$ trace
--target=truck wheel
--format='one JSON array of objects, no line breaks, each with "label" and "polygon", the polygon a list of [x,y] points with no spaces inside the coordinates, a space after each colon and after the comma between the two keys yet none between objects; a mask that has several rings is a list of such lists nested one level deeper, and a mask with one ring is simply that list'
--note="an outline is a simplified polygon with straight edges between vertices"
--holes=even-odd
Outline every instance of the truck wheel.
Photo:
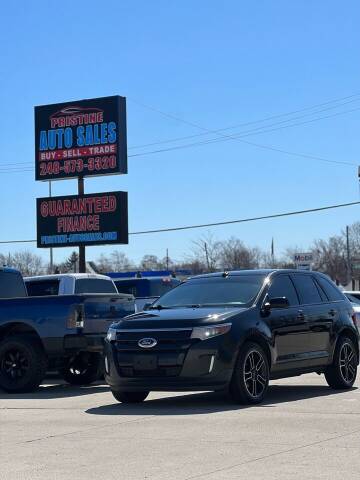
[{"label": "truck wheel", "polygon": [[136,392],[116,391],[112,390],[112,393],[115,399],[120,402],[125,403],[140,403],[144,401],[149,394],[149,392],[148,391],[142,392]]},{"label": "truck wheel", "polygon": [[60,373],[63,379],[68,383],[74,385],[87,385],[94,382],[100,378],[102,371],[102,356],[98,353],[93,353],[83,352],[71,358],[68,362],[66,366],[61,369]]},{"label": "truck wheel", "polygon": [[356,379],[357,373],[358,358],[355,346],[351,339],[343,336],[338,341],[334,355],[333,364],[327,368],[324,375],[329,386],[334,389],[348,389],[352,387]]},{"label": "truck wheel", "polygon": [[269,365],[267,357],[264,351],[258,344],[251,342],[246,342],[240,351],[234,370],[230,386],[230,393],[232,397],[237,403],[244,404],[256,404],[261,402],[264,398],[268,389],[269,377]]},{"label": "truck wheel", "polygon": [[35,338],[28,335],[14,335],[6,338],[0,342],[0,388],[10,393],[16,393],[29,392],[37,389],[45,377],[47,365],[47,361],[46,356],[39,341]]}]

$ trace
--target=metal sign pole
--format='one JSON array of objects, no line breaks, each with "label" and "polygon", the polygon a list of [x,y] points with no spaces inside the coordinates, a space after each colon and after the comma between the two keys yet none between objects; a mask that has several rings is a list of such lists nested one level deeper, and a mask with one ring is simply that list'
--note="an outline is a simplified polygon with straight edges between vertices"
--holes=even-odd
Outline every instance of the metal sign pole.
[{"label": "metal sign pole", "polygon": [[[86,273],[86,255],[85,246],[79,246],[79,273]],[[79,176],[78,181],[78,194],[79,196],[84,195],[84,178]]]},{"label": "metal sign pole", "polygon": [[[54,273],[53,262],[53,248],[50,248],[50,263],[49,267],[50,271],[50,274],[52,274]],[[49,197],[52,197],[52,184],[50,180],[49,183]]]}]

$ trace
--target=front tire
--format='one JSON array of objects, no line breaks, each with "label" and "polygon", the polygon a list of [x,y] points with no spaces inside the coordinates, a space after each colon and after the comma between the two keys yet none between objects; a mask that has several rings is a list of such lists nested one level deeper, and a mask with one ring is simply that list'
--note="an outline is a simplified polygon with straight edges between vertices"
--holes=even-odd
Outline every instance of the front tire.
[{"label": "front tire", "polygon": [[259,404],[264,398],[268,389],[269,379],[269,363],[266,355],[264,351],[258,344],[251,342],[246,342],[241,349],[235,366],[230,386],[230,395],[237,403],[244,404]]},{"label": "front tire", "polygon": [[33,391],[37,389],[45,377],[47,365],[47,359],[43,350],[42,346],[38,340],[29,335],[14,335],[6,338],[0,342],[0,388],[10,393],[23,393]]},{"label": "front tire", "polygon": [[112,390],[113,395],[116,400],[122,403],[130,404],[139,403],[143,402],[147,397],[150,393],[148,391],[142,392],[136,392],[116,391]]},{"label": "front tire", "polygon": [[93,353],[83,352],[71,358],[61,370],[60,373],[63,379],[68,383],[72,385],[88,385],[96,381],[101,377],[102,357],[100,353]]},{"label": "front tire", "polygon": [[355,382],[357,374],[358,356],[354,343],[350,338],[344,336],[339,339],[334,354],[333,364],[326,369],[325,376],[326,380],[329,386],[334,389],[348,389],[352,387]]}]

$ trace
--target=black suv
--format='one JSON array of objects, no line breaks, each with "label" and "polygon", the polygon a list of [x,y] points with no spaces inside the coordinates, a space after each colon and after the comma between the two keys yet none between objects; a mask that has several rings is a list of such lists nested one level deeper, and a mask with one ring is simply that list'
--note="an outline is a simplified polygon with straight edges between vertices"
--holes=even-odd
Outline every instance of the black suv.
[{"label": "black suv", "polygon": [[251,270],[210,274],[193,277],[162,296],[146,311],[131,315],[112,325],[108,332],[105,349],[105,361],[106,379],[116,400],[129,403],[142,402],[151,390],[163,391],[226,390],[240,403],[259,403],[265,396],[270,379],[289,377],[311,372],[324,373],[329,386],[336,389],[351,388],[355,382],[359,357],[359,337],[351,304],[327,276],[316,272],[302,272],[294,270]]}]

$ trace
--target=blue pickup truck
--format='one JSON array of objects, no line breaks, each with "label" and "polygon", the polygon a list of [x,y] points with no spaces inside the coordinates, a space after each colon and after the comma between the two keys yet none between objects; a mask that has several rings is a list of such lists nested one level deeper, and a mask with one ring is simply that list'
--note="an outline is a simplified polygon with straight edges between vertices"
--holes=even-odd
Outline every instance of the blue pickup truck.
[{"label": "blue pickup truck", "polygon": [[75,384],[88,384],[96,380],[101,373],[102,362],[103,340],[111,323],[135,311],[134,296],[122,294],[81,294],[57,296],[28,297],[25,285],[20,272],[10,268],[0,267],[0,388],[8,392],[25,392],[35,390],[44,379],[47,371],[57,370],[68,383]]}]

